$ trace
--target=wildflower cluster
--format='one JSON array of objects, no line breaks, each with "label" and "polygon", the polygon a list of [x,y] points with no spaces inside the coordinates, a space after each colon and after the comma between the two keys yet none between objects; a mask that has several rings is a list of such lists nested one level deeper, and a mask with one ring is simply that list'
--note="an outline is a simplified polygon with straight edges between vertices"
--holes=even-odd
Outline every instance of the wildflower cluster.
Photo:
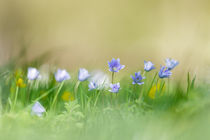
[{"label": "wildflower cluster", "polygon": [[[75,86],[74,93],[67,91],[65,91],[61,97],[64,101],[72,101],[76,98],[75,95],[77,92],[79,88],[80,83],[83,82],[87,81],[89,82],[88,87],[88,91],[94,91],[92,90],[99,91],[103,89],[103,90],[108,91],[112,94],[113,93],[117,94],[120,90],[120,83],[115,81],[115,74],[126,67],[120,63],[120,59],[114,59],[114,58],[109,62],[108,63],[109,70],[111,73],[111,83],[109,80],[109,76],[101,72],[89,73],[89,71],[88,70],[84,68],[80,68],[78,74],[78,81],[76,85]],[[65,81],[72,79],[71,78],[70,74],[64,69],[57,69],[57,70],[54,74],[54,78],[55,80],[58,84],[58,88],[56,94],[54,94],[54,97],[51,103],[51,108],[55,108],[58,96],[60,92],[61,92],[64,85]],[[145,73],[149,73],[151,71],[155,69],[154,64],[150,61],[144,61],[144,71],[142,74],[141,71],[135,72],[135,74],[130,76],[132,81],[131,84],[136,85],[141,85],[145,84],[144,79],[146,78]],[[172,74],[171,70],[172,70],[179,64],[177,60],[167,58],[165,61],[165,66],[161,66],[158,74],[161,79],[165,78],[169,78]],[[40,104],[39,100],[47,96],[50,92],[47,92],[43,94],[43,95],[36,99],[34,105],[33,105],[31,114],[34,115],[41,117],[45,111],[46,112],[45,108]],[[42,80],[43,77],[38,69],[29,66],[27,74],[27,79],[30,81]],[[18,78],[16,84],[17,88],[15,98],[15,102],[13,106],[13,108],[15,107],[18,94],[18,88],[23,88],[27,86],[27,85],[22,78]],[[154,92],[152,92],[152,91],[157,89],[157,87],[152,87],[152,90],[149,94],[153,99],[154,97]],[[84,95],[81,94],[80,96],[82,103]]]}]

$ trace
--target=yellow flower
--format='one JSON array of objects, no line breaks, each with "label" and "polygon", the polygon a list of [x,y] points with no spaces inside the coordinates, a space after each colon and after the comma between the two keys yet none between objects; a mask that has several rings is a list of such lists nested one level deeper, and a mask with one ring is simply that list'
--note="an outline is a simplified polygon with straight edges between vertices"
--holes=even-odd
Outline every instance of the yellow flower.
[{"label": "yellow flower", "polygon": [[24,79],[20,78],[16,81],[16,86],[17,86],[21,88],[25,88],[26,86],[26,85],[23,80]]},{"label": "yellow flower", "polygon": [[160,87],[160,83],[158,83],[158,84],[153,86],[150,90],[148,95],[151,99],[155,99],[155,95],[157,90],[159,91]]},{"label": "yellow flower", "polygon": [[[155,95],[157,91],[160,91],[160,83],[158,83],[158,84],[153,86],[150,90],[148,95],[151,99],[155,99]],[[162,89],[162,91],[163,91],[165,90],[165,84]],[[161,93],[161,97],[162,96],[164,92],[163,92]]]},{"label": "yellow flower", "polygon": [[74,95],[73,93],[67,91],[63,93],[62,98],[64,101],[71,101],[75,100]]}]

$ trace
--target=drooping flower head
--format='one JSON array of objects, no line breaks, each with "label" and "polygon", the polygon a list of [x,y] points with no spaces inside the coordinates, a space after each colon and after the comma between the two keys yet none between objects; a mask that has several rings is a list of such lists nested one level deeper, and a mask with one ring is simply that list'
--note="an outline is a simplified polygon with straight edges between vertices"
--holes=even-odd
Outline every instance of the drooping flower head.
[{"label": "drooping flower head", "polygon": [[93,90],[98,88],[97,84],[95,82],[91,81],[88,86],[89,87],[89,91]]},{"label": "drooping flower head", "polygon": [[169,78],[172,74],[173,73],[164,66],[161,66],[161,68],[159,72],[159,77],[162,78]]},{"label": "drooping flower head", "polygon": [[144,77],[142,77],[140,70],[139,72],[135,72],[135,73],[134,77],[132,74],[131,77],[133,79],[133,83],[131,84],[136,84],[141,85],[145,83],[141,81],[146,78]]},{"label": "drooping flower head", "polygon": [[31,114],[33,115],[37,115],[35,116],[41,117],[42,116],[44,112],[46,112],[45,108],[37,101],[32,107]]},{"label": "drooping flower head", "polygon": [[84,68],[80,68],[78,75],[78,77],[79,81],[83,81],[87,80],[90,76],[89,72],[85,69]]},{"label": "drooping flower head", "polygon": [[114,58],[109,62],[108,63],[109,67],[109,71],[114,72],[120,72],[118,71],[122,69],[126,66],[125,65],[121,65],[120,63],[120,59],[118,58],[119,59],[114,59]]},{"label": "drooping flower head", "polygon": [[154,64],[150,61],[144,61],[144,69],[147,73],[148,72],[152,70],[155,69]]},{"label": "drooping flower head", "polygon": [[173,59],[169,58],[168,57],[165,61],[167,69],[170,70],[174,69],[179,63],[179,62]]},{"label": "drooping flower head", "polygon": [[29,67],[31,68],[28,68],[27,78],[30,80],[35,80],[39,77],[40,73],[36,68]]},{"label": "drooping flower head", "polygon": [[120,83],[115,83],[117,84],[110,84],[110,88],[112,89],[108,90],[113,93],[118,93],[120,88]]},{"label": "drooping flower head", "polygon": [[57,82],[62,82],[66,80],[69,80],[71,78],[68,72],[65,70],[58,69],[56,73],[55,74],[55,78]]}]

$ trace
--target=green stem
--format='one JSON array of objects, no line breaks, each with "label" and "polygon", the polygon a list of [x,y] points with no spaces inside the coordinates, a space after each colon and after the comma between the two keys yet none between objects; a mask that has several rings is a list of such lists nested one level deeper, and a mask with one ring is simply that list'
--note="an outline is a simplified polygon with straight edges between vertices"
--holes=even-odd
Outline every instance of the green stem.
[{"label": "green stem", "polygon": [[84,108],[84,103],[83,92],[80,92],[81,102],[81,107]]},{"label": "green stem", "polygon": [[44,93],[39,97],[32,102],[34,102],[38,101],[43,98],[45,97],[51,92],[55,89],[57,88],[57,86],[53,88]]},{"label": "green stem", "polygon": [[[80,83],[80,81],[78,81],[75,86],[74,88],[75,98],[76,96],[79,100],[78,96],[79,98],[78,94],[78,90]],[[82,100],[81,98],[81,93],[80,96],[81,105],[82,103],[81,99]]]},{"label": "green stem", "polygon": [[155,94],[157,97],[158,89],[158,84],[159,78],[157,79],[156,88],[156,94]]},{"label": "green stem", "polygon": [[26,104],[28,104],[30,97],[31,88],[31,84],[32,83],[28,82],[28,85],[26,99]]},{"label": "green stem", "polygon": [[112,84],[114,84],[114,72],[112,72]]},{"label": "green stem", "polygon": [[[112,84],[114,84],[114,72],[112,72]],[[111,106],[112,104],[112,92],[111,94]]]},{"label": "green stem", "polygon": [[19,91],[19,87],[17,85],[16,90],[14,102],[12,109],[13,111],[16,105],[17,99]]},{"label": "green stem", "polygon": [[142,99],[143,95],[144,91],[143,93],[143,89],[141,89],[139,99],[140,101]]},{"label": "green stem", "polygon": [[8,101],[6,105],[6,111],[9,111],[9,107],[11,109],[13,106],[12,102],[10,98],[11,97],[8,97]]},{"label": "green stem", "polygon": [[64,80],[60,85],[60,86],[57,92],[54,97],[52,104],[51,108],[52,107],[54,110],[56,103],[56,102],[58,95],[60,92],[64,84]]},{"label": "green stem", "polygon": [[165,85],[165,81],[163,79],[163,83],[161,80],[160,90],[159,88],[160,92],[160,95],[162,95],[162,92]]},{"label": "green stem", "polygon": [[151,83],[148,91],[147,94],[147,96],[149,92],[152,87],[157,75],[157,73],[156,73]]},{"label": "green stem", "polygon": [[[144,94],[146,89],[144,85],[141,89],[139,97],[139,100],[142,98]],[[146,80],[144,80],[144,84],[147,84],[147,73],[144,71],[142,75],[144,77],[145,77]]]},{"label": "green stem", "polygon": [[169,95],[170,87],[170,85],[169,87],[170,83],[170,79],[168,77],[168,93]]},{"label": "green stem", "polygon": [[100,93],[99,91],[95,92],[97,93],[96,99],[94,104],[94,108],[96,106]]},{"label": "green stem", "polygon": [[134,84],[133,87],[133,93],[131,97],[131,98],[135,100],[136,94],[137,91],[135,90],[137,90],[136,87],[137,89],[136,84]]},{"label": "green stem", "polygon": [[78,81],[75,86],[74,88],[74,92],[76,96],[77,94],[80,83],[80,81]]},{"label": "green stem", "polygon": [[142,74],[142,76],[145,76],[146,72],[144,71]]}]

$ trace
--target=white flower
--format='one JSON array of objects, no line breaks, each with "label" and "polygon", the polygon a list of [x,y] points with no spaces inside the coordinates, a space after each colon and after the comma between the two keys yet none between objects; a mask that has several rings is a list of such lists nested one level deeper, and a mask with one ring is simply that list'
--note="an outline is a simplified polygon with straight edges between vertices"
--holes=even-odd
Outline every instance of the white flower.
[{"label": "white flower", "polygon": [[84,81],[88,79],[90,76],[89,72],[85,69],[84,68],[80,68],[78,76],[78,78],[80,81]]},{"label": "white flower", "polygon": [[55,78],[57,82],[63,82],[65,80],[69,80],[71,77],[67,71],[65,70],[58,69],[56,73],[55,74]]},{"label": "white flower", "polygon": [[41,117],[42,116],[44,112],[46,112],[45,108],[37,101],[33,106],[32,109],[31,114],[33,115],[37,115],[35,116]]},{"label": "white flower", "polygon": [[150,61],[144,61],[144,69],[147,73],[148,72],[152,70],[155,69],[154,64]]},{"label": "white flower", "polygon": [[97,87],[96,83],[92,81],[91,80],[88,86],[89,87],[89,91],[96,89]]},{"label": "white flower", "polygon": [[110,82],[109,76],[103,72],[101,71],[96,71],[91,74],[92,76],[90,79],[90,81],[95,83],[97,85],[97,89],[100,89],[109,88]]},{"label": "white flower", "polygon": [[28,68],[27,78],[30,80],[35,80],[39,77],[40,73],[36,68],[30,68],[32,67]]}]

